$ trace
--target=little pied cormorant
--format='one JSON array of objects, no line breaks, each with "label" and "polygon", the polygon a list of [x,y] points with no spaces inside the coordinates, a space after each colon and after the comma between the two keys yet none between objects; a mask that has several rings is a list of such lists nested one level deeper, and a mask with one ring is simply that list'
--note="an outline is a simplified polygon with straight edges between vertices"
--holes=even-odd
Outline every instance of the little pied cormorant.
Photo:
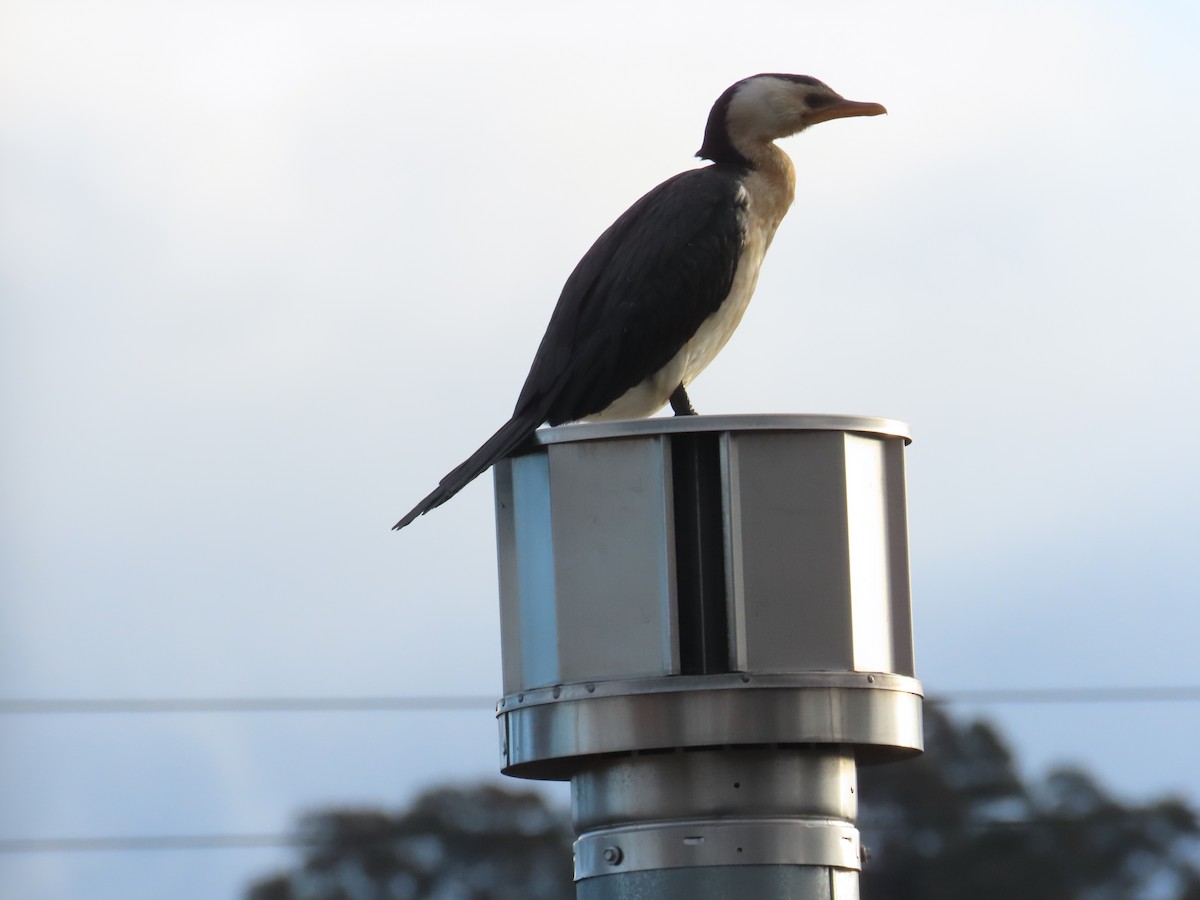
[{"label": "little pied cormorant", "polygon": [[642,197],[600,236],[567,279],[510,420],[393,527],[398,530],[447,500],[500,459],[517,449],[544,423],[646,417],[669,402],[676,415],[695,415],[685,389],[724,346],[739,322],[753,292],[766,251],[794,196],[795,172],[789,157],[772,142],[829,119],[885,114],[883,105],[847,100],[814,77],[787,74],[760,74],[735,83],[720,96],[710,112],[699,156],[713,165],[675,175]]}]

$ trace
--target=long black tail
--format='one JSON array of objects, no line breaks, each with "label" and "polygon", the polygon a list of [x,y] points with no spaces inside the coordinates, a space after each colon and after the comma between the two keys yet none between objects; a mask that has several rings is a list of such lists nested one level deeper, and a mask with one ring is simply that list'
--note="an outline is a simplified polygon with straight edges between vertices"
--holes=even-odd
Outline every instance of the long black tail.
[{"label": "long black tail", "polygon": [[436,488],[393,526],[393,530],[402,529],[421,515],[441,505],[499,460],[513,451],[531,436],[541,422],[528,415],[512,418],[465,461],[445,476]]}]

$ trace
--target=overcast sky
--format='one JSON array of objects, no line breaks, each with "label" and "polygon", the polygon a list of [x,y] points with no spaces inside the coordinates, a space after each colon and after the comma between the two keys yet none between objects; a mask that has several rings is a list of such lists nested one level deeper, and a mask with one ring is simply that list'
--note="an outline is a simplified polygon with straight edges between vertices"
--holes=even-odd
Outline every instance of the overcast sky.
[{"label": "overcast sky", "polygon": [[[662,179],[692,165],[711,103],[729,83],[762,70],[813,74],[851,98],[885,103],[889,117],[835,121],[783,143],[798,167],[797,202],[774,240],[755,299],[732,342],[690,391],[701,413],[830,412],[896,417],[910,423],[909,492],[918,671],[930,694],[973,688],[1197,685],[1200,315],[1198,311],[1200,7],[1190,2],[636,3],[581,6],[544,3],[77,3],[7,0],[0,5],[0,592],[0,697],[9,698],[498,695],[500,686],[490,477],[398,535],[388,527],[507,417],[564,279],[595,237],[630,203]],[[0,838],[286,833],[299,811],[330,804],[398,805],[430,780],[492,776],[498,748],[488,708],[472,712],[0,716]],[[1001,723],[1030,774],[1065,760],[1087,765],[1125,798],[1177,791],[1200,804],[1195,704],[980,707]],[[4,896],[196,900],[228,896],[290,857],[284,850],[0,855]]]}]

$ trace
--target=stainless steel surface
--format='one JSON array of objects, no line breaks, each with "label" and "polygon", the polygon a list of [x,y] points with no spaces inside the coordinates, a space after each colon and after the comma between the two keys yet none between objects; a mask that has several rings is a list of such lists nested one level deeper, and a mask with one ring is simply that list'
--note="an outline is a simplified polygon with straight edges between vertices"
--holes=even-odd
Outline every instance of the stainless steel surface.
[{"label": "stainless steel surface", "polygon": [[639,871],[582,880],[576,883],[576,900],[674,900],[679,897],[688,900],[859,900],[858,872],[833,868],[808,866],[711,866],[705,867]]},{"label": "stainless steel surface", "polygon": [[[828,869],[829,879],[829,900],[859,900],[859,872],[843,869]],[[804,895],[796,894],[780,895],[788,900],[799,900]],[[760,896],[759,900],[764,900]]]},{"label": "stainless steel surface", "polygon": [[[520,550],[514,506],[513,459],[503,459],[494,466],[493,474],[496,527],[497,555],[503,689],[506,694],[520,688],[524,681],[522,670],[525,664],[525,654],[520,635],[522,625],[521,621],[519,577],[520,565],[518,555]],[[541,545],[549,550],[548,542]]]},{"label": "stainless steel surface", "polygon": [[794,432],[748,432],[723,435],[728,551],[731,668],[753,672],[789,672],[812,670],[886,671],[912,675],[910,601],[907,562],[907,529],[904,511],[902,444],[894,438],[834,431]]},{"label": "stainless steel surface", "polygon": [[904,423],[864,416],[691,416],[544,429],[524,452],[496,465],[496,492],[505,698],[497,706],[503,772],[513,776],[571,781],[576,841],[577,896],[582,900],[735,900],[858,900],[857,764],[904,759],[921,751],[921,686],[913,671],[903,453],[910,434]]},{"label": "stainless steel surface", "polygon": [[502,698],[496,705],[497,716],[506,710],[562,701],[646,694],[672,694],[684,691],[731,690],[741,691],[750,688],[836,688],[897,691],[923,696],[923,687],[918,679],[898,674],[841,671],[777,674],[726,673],[722,674],[587,682],[552,686],[521,691]]},{"label": "stainless steel surface", "polygon": [[569,485],[571,490],[553,490],[549,500],[554,526],[554,573],[559,677],[541,683],[587,681],[619,672],[633,677],[670,674],[678,669],[672,510],[670,498],[670,453],[665,437],[652,437],[639,441],[584,442],[562,445],[549,454],[551,485]]},{"label": "stainless steel surface", "polygon": [[[908,427],[892,420],[841,416],[733,416],[674,418],[560,427],[532,450],[496,466],[498,549],[505,694],[567,683],[708,671],[780,672],[877,671],[913,674],[903,456]],[[683,446],[708,450],[702,490],[674,469]]]},{"label": "stainless steel surface", "polygon": [[567,444],[548,454],[528,454],[497,463],[495,477],[503,671],[505,693],[531,687],[617,675],[632,677],[672,673],[679,670],[668,447],[662,437],[645,440]]},{"label": "stainless steel surface", "polygon": [[502,461],[495,466],[495,483],[503,674],[504,690],[508,692],[527,684],[544,684],[558,679],[559,669],[554,574],[553,528],[550,513],[549,459],[543,455],[528,455]]},{"label": "stainless steel surface", "polygon": [[891,585],[891,648],[894,672],[915,677],[915,663],[912,622],[912,605],[910,581],[906,474],[906,466],[904,454],[892,452],[884,454],[882,492],[886,499],[887,532],[888,536],[886,565]]},{"label": "stainless steel surface", "polygon": [[[578,836],[574,852],[576,881],[605,880],[609,891],[595,896],[626,897],[629,886],[646,886],[634,876],[640,872],[696,868],[725,882],[733,896],[745,896],[749,883],[772,871],[756,898],[831,897],[836,872],[858,873],[862,853],[854,823],[858,807],[856,766],[852,749],[843,745],[801,748],[710,749],[596,758],[572,779],[572,819]],[[676,882],[675,891],[646,897],[692,897]],[[858,882],[839,878],[845,896],[853,896]],[[798,869],[811,873],[801,879],[810,889],[794,893]],[[612,880],[616,876],[633,879],[627,884]]]},{"label": "stainless steel surface", "polygon": [[857,774],[853,749],[845,746],[780,750],[770,748],[675,751],[596,760],[572,780],[572,818],[577,832],[582,833],[637,822],[735,817],[769,819],[807,817],[853,822],[858,815]]},{"label": "stainless steel surface", "polygon": [[646,419],[573,424],[541,429],[536,432],[535,440],[541,446],[572,441],[595,440],[661,434],[736,431],[842,431],[882,435],[902,438],[907,443],[911,443],[911,432],[907,423],[887,418],[847,415],[817,414],[740,414],[734,415],[661,417]]},{"label": "stainless steel surface", "polygon": [[587,694],[587,685],[560,689],[561,699],[525,704],[520,697],[506,698],[498,714],[501,720],[502,768],[506,774],[535,779],[563,780],[592,764],[588,756],[674,748],[784,744],[854,744],[858,760],[871,762],[910,757],[922,749],[920,687],[916,680],[904,679],[909,689],[897,689],[895,681],[870,684],[871,675],[861,675],[855,687],[838,686],[839,675],[825,683],[814,673],[788,687],[785,677],[742,680],[742,676],[704,676],[651,680],[675,685],[675,689],[636,690],[647,682],[631,685],[627,693],[618,693],[618,685],[606,684],[604,694]]},{"label": "stainless steel surface", "polygon": [[857,871],[860,867],[859,835],[854,826],[844,822],[806,818],[748,819],[723,818],[719,820],[696,820],[683,823],[651,823],[612,828],[585,834],[575,842],[575,879],[580,880],[623,872],[688,867],[750,865],[793,865],[830,867]]}]

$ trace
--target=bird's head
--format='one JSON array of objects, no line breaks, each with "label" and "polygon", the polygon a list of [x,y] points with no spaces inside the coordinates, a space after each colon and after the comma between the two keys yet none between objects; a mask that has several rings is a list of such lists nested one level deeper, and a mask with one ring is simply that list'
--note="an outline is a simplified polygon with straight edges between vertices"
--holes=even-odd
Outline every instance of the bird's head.
[{"label": "bird's head", "polygon": [[872,116],[887,113],[881,104],[848,100],[820,81],[810,76],[766,73],[746,78],[729,87],[714,104],[708,120],[703,143],[696,156],[718,162],[749,164],[756,148],[773,140],[795,134],[814,124],[841,117]]}]

